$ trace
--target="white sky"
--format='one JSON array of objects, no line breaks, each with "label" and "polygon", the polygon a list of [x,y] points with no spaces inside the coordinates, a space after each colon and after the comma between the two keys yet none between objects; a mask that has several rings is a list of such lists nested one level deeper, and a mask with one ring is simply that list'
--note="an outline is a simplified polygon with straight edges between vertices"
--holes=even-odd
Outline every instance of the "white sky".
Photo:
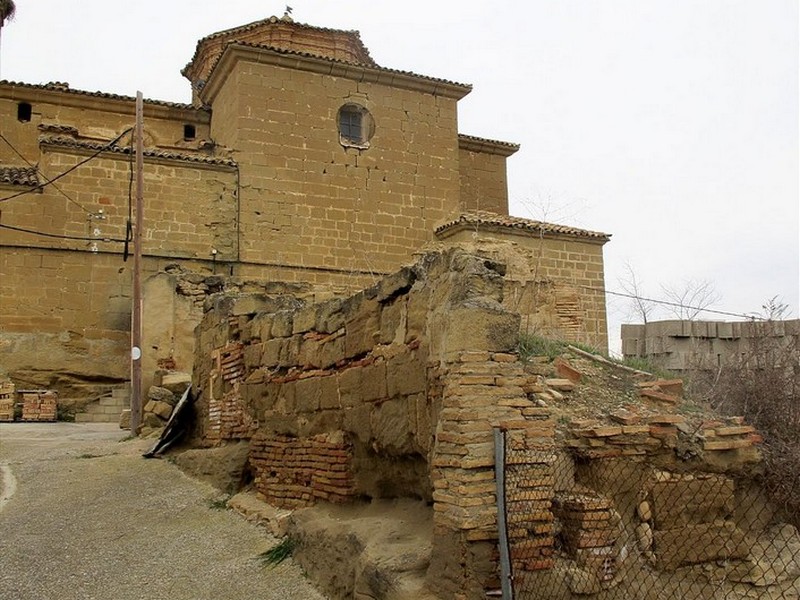
[{"label": "white sky", "polygon": [[[800,266],[798,95],[798,0],[465,0],[344,3],[330,0],[290,0],[295,21],[326,27],[357,29],[378,65],[474,84],[474,91],[459,103],[460,132],[520,143],[523,148],[508,161],[511,213],[614,234],[605,248],[607,288],[617,290],[627,262],[634,268],[647,295],[663,298],[660,285],[682,288],[687,280],[710,280],[723,298],[714,308],[735,312],[756,312],[767,299],[778,295],[798,317]],[[82,0],[79,4],[53,0],[17,0],[17,18],[2,29],[1,78],[32,83],[66,81],[74,88],[131,95],[141,89],[146,97],[188,103],[190,86],[178,73],[192,56],[198,39],[210,33],[283,13],[285,2],[245,0]],[[612,347],[629,308],[626,300],[609,302]]]}]

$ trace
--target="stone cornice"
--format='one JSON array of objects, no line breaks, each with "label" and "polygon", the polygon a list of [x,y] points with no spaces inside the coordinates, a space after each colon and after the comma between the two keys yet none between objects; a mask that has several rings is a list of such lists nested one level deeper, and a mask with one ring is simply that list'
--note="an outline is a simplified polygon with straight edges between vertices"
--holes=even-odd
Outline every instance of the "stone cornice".
[{"label": "stone cornice", "polygon": [[537,238],[578,240],[582,242],[603,245],[611,239],[610,234],[539,221],[481,211],[477,211],[473,213],[464,213],[449,222],[434,228],[436,237],[443,240],[461,231],[478,231]]},{"label": "stone cornice", "polygon": [[499,155],[500,156],[509,157],[518,151],[520,147],[519,144],[471,136],[463,134],[458,134],[459,149],[474,152]]},{"label": "stone cornice", "polygon": [[211,105],[229,73],[239,60],[351,79],[359,82],[372,83],[452,98],[458,100],[467,95],[472,89],[471,85],[458,83],[385,68],[353,64],[303,53],[256,45],[232,42],[228,45],[213,68],[199,97],[207,104]]},{"label": "stone cornice", "polygon": [[[180,153],[160,150],[156,148],[151,148],[144,151],[145,162],[159,164],[175,165],[187,168],[201,168],[220,171],[234,171],[238,168],[236,162],[230,159]],[[130,161],[130,148],[126,146],[109,146],[105,144],[96,142],[78,141],[70,138],[55,136],[40,136],[39,143],[42,148],[50,148],[62,152],[80,155],[91,155],[99,151],[101,156],[109,156],[121,160]]]},{"label": "stone cornice", "polygon": [[[43,85],[4,81],[0,81],[0,99],[4,99],[34,103],[39,102],[71,107],[101,110],[135,116],[135,97],[99,92],[90,92],[49,84]],[[144,99],[144,117],[180,120],[203,123],[210,123],[211,117],[209,110],[184,104]]]}]

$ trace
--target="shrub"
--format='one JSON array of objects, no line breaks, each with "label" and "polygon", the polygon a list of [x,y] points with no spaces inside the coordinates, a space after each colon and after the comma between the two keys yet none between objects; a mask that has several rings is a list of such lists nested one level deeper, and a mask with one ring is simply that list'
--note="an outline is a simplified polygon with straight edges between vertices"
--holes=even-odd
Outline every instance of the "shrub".
[{"label": "shrub", "polygon": [[765,471],[762,482],[774,500],[785,508],[794,524],[800,526],[800,416],[800,339],[796,336],[773,336],[773,321],[749,323],[750,342],[744,353],[726,361],[714,370],[697,370],[692,375],[692,388],[701,393],[711,406],[724,414],[744,416],[747,423],[756,427],[764,438]]}]

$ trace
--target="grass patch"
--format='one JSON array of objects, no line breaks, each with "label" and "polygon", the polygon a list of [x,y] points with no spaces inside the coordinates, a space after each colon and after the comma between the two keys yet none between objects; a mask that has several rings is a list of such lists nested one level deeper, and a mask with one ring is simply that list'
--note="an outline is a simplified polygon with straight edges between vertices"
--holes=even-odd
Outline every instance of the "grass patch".
[{"label": "grass patch", "polygon": [[295,547],[295,543],[290,537],[284,537],[279,543],[257,556],[257,559],[261,562],[263,566],[276,566],[291,556]]},{"label": "grass patch", "polygon": [[225,510],[229,509],[228,504],[233,495],[229,494],[222,498],[214,499],[210,499],[208,502],[208,507],[213,510]]},{"label": "grass patch", "polygon": [[519,335],[518,350],[520,360],[524,361],[528,361],[535,356],[547,356],[551,361],[564,352],[566,346],[564,343],[531,334],[524,333]]},{"label": "grass patch", "polygon": [[89,453],[84,453],[77,456],[78,459],[88,459],[99,458],[106,455]]}]

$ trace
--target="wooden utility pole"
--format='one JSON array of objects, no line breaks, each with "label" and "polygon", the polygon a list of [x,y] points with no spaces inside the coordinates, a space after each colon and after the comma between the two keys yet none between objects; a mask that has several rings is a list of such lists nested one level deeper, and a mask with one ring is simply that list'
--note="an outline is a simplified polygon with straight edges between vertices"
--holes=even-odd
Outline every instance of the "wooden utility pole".
[{"label": "wooden utility pole", "polygon": [[133,293],[131,347],[131,432],[135,435],[142,418],[142,295],[141,284],[142,254],[143,202],[143,97],[141,92],[137,92],[134,133],[135,143],[136,187],[135,219],[133,227],[133,242],[134,250],[133,273]]}]

